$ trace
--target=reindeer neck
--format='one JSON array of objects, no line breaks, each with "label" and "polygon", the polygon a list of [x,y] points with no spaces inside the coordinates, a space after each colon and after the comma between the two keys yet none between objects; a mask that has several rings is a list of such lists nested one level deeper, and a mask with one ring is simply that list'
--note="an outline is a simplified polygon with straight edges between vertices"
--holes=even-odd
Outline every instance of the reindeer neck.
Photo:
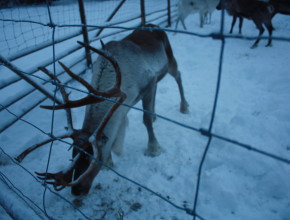
[{"label": "reindeer neck", "polygon": [[[115,83],[116,74],[112,66],[109,62],[102,58],[101,58],[96,61],[96,62],[93,67],[93,74],[91,82],[91,85],[98,91],[106,91],[113,87]],[[86,108],[86,112],[82,130],[83,130],[89,133],[93,134],[94,132],[99,126],[106,114],[112,106],[113,104],[112,102],[104,100],[103,102],[95,104],[88,105]]]}]

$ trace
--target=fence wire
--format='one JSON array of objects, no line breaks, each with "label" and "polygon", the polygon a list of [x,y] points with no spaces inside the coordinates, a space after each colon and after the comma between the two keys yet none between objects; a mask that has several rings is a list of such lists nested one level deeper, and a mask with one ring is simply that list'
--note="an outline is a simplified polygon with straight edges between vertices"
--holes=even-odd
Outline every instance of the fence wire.
[{"label": "fence wire", "polygon": [[[242,147],[246,149],[263,155],[290,165],[290,160],[283,158],[277,156],[258,149],[250,146],[230,139],[222,136],[217,135],[211,132],[211,129],[213,124],[213,120],[211,120],[210,129],[206,130],[201,128],[197,128],[186,125],[169,118],[132,106],[126,105],[115,101],[111,99],[105,98],[70,86],[64,84],[60,84],[52,81],[50,83],[67,88],[73,90],[84,93],[84,94],[93,96],[115,103],[122,105],[129,108],[149,114],[153,114],[157,117],[178,125],[192,130],[201,134],[209,137],[199,168],[198,177],[198,182],[196,190],[195,204],[193,210],[179,206],[169,200],[163,196],[151,189],[123,175],[118,172],[100,161],[96,160],[93,156],[89,154],[82,149],[75,145],[73,146],[87,155],[93,160],[94,160],[98,163],[100,163],[120,177],[136,185],[137,186],[142,188],[160,198],[170,204],[177,209],[185,211],[186,213],[197,217],[200,219],[206,219],[196,213],[196,206],[198,199],[199,186],[201,176],[202,168],[208,149],[209,149],[212,138],[213,137],[232,143],[239,147]],[[43,133],[52,138],[58,139],[49,133],[47,133],[31,123],[20,118],[8,109],[6,111],[18,118],[22,121],[29,124]],[[72,144],[65,141],[59,139],[57,140],[70,146]],[[220,67],[218,81],[220,83],[221,71],[221,66]],[[214,107],[217,103],[218,94],[216,95]],[[215,110],[214,110],[211,118],[214,119],[214,114]],[[217,86],[217,94],[220,86]],[[222,63],[222,58],[221,60],[220,66]],[[222,49],[221,53],[222,55],[223,51]]]},{"label": "fence wire", "polygon": [[[123,175],[111,167],[93,157],[94,156],[88,153],[77,145],[72,145],[72,144],[61,139],[59,139],[51,134],[44,131],[40,128],[32,123],[29,122],[21,118],[18,119],[28,124],[49,137],[57,140],[68,145],[73,147],[77,149],[85,154],[90,157],[91,160],[93,160],[99,164],[100,164],[110,170],[118,176],[122,178],[127,181],[128,181],[141,188],[149,192],[158,197],[164,201],[168,203],[177,209],[182,210],[191,215],[196,216],[200,219],[204,220],[204,218],[194,212],[190,209],[182,207],[174,203],[165,197],[151,189]],[[16,164],[21,165],[18,163],[14,160],[0,147],[0,150],[6,155]],[[45,189],[43,196],[43,202],[45,199],[45,192],[48,188],[46,183],[44,182],[43,187],[44,185]],[[18,118],[18,116],[16,115],[8,109],[5,110],[8,111],[8,112]],[[52,144],[50,145],[50,149],[49,156],[50,156]],[[115,102],[114,100],[110,100],[110,101]],[[44,205],[44,211],[45,209],[45,203]],[[49,158],[48,162],[49,160],[50,162],[50,157]],[[142,111],[144,110],[138,109]],[[27,171],[26,168],[25,171]]]},{"label": "fence wire", "polygon": [[[43,204],[43,208],[46,216],[49,216],[46,209],[46,201],[47,183],[47,178],[51,157],[52,150],[54,142],[53,140],[50,144],[49,151],[48,155],[46,168],[45,173],[46,173],[44,183],[43,200],[42,198]],[[55,84],[56,80],[56,63],[55,44],[55,28],[53,25],[52,30],[52,45],[53,63],[53,74],[54,78],[53,81]],[[52,111],[51,120],[51,128],[50,133],[53,137],[54,133],[54,127],[55,117],[54,119],[55,114],[55,110]],[[49,16],[50,24],[52,24],[54,23],[52,19],[51,11],[49,6],[47,3],[47,8]],[[55,87],[54,90],[54,100],[55,100],[56,100],[57,87]],[[55,106],[57,102],[53,101],[53,106]]]},{"label": "fence wire", "polygon": [[[102,163],[102,161],[98,161],[92,156],[77,146],[73,145],[73,146],[87,155],[92,159],[106,167],[118,176],[144,189],[168,203],[177,209],[184,211],[188,214],[193,216],[193,219],[206,219],[197,213],[197,206],[199,195],[201,180],[201,176],[208,151],[211,145],[212,138],[216,138],[233,144],[238,147],[240,147],[270,158],[284,163],[290,166],[290,160],[267,152],[221,135],[215,134],[212,132],[218,100],[221,83],[222,70],[225,41],[226,38],[240,38],[249,40],[256,39],[253,37],[248,37],[225,35],[223,30],[224,20],[224,10],[221,14],[222,18],[220,33],[202,34],[186,31],[174,30],[166,28],[157,28],[167,32],[175,32],[205,38],[210,37],[216,39],[221,40],[221,44],[217,82],[213,106],[210,123],[208,129],[193,127],[169,118],[132,106],[125,105],[121,103],[118,104],[128,107],[135,110],[141,111],[147,114],[152,114],[157,117],[191,130],[200,134],[209,137],[199,165],[197,182],[194,197],[193,209],[190,209],[179,206],[153,190],[121,174],[112,168]],[[47,3],[47,9],[49,17],[49,22],[47,23],[36,21],[37,19],[29,17],[27,20],[11,18],[13,19],[0,19],[4,23],[8,21],[14,23],[21,24],[25,23],[29,24],[34,23],[46,27],[52,27],[53,57],[53,72],[56,76],[56,71],[55,62],[57,61],[55,53],[55,32],[56,28],[80,28],[84,26],[79,24],[63,24],[54,23],[51,13],[50,7]],[[74,207],[84,218],[89,219],[85,214],[66,199],[53,191],[47,186],[46,182],[41,182],[30,172],[17,162],[0,147],[0,149],[11,161],[19,166],[32,176],[38,182],[44,186],[43,199],[43,208],[41,208],[32,202],[32,204],[45,214],[48,219],[53,219],[46,210],[45,198],[47,189]],[[51,122],[51,129],[50,133],[47,133],[37,126],[30,122],[23,119],[15,114],[6,106],[1,105],[1,110],[5,110],[15,117],[40,131],[49,137],[54,138],[54,110],[52,111]],[[124,26],[92,25],[84,25],[89,28],[106,29],[130,30],[141,29],[156,29],[154,28],[146,28],[142,27],[138,28],[132,28]],[[54,97],[56,96],[57,86],[61,85],[66,88],[94,96],[95,95],[79,89],[64,84],[60,84],[54,81],[47,81],[47,79],[42,79],[45,81],[55,85],[54,93]],[[51,156],[51,152],[54,142],[51,142],[50,148],[47,161],[46,173],[48,172]],[[12,182],[0,171],[0,176],[2,181],[13,186]],[[290,42],[290,38],[276,37],[272,39]],[[118,103],[113,100],[102,97],[97,97],[111,102]],[[70,145],[72,144],[62,140],[57,140]],[[26,74],[34,77],[35,76],[24,72]],[[25,32],[21,34],[25,37]],[[7,37],[6,39],[7,43],[9,40]],[[56,105],[55,101],[52,105]],[[18,192],[21,191],[17,189]]]},{"label": "fence wire", "polygon": [[[15,192],[19,198],[21,198],[26,204],[29,207],[33,210],[36,208],[39,211],[45,214],[45,211],[40,207],[31,199],[28,196],[24,195],[24,193],[12,183],[10,179],[2,172],[0,170],[0,181],[1,181],[8,186],[8,188]],[[5,153],[1,147],[0,146],[0,150],[2,150],[2,153]],[[46,216],[50,219],[54,219],[52,217],[48,216]]]},{"label": "fence wire", "polygon": [[[86,219],[91,220],[88,216],[87,216],[77,207],[67,199],[58,193],[57,193],[49,187],[48,186],[43,184],[43,181],[41,181],[37,178],[36,178],[34,174],[32,173],[27,169],[19,163],[13,158],[3,150],[2,146],[0,146],[0,149],[3,154],[8,157],[10,161],[11,161],[22,169],[23,169],[23,171],[30,175],[34,180],[46,189],[50,191],[50,192],[58,197],[62,200],[69,204],[70,205]],[[31,123],[26,121],[22,119],[20,119],[27,123],[33,127],[35,127],[36,129],[40,129],[39,128]],[[46,216],[48,219],[53,218],[46,214]],[[41,208],[38,205],[39,209],[41,209],[45,214],[45,211]],[[13,114],[12,112],[9,113]]]}]

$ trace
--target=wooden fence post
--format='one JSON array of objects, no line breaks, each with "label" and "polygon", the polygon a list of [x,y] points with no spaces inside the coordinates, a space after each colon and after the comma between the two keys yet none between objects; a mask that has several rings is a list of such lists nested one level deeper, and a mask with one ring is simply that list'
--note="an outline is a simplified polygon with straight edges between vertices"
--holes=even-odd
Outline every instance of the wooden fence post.
[{"label": "wooden fence post", "polygon": [[[83,0],[78,0],[79,6],[80,15],[81,21],[83,25],[82,29],[83,37],[85,44],[89,44],[88,31],[86,25],[86,20],[85,11],[84,7]],[[88,48],[85,48],[87,62],[87,66],[89,66],[93,63],[92,62],[90,51]]]},{"label": "wooden fence post", "polygon": [[167,7],[168,17],[168,27],[171,27],[171,1],[169,0],[167,0],[168,8]]},{"label": "wooden fence post", "polygon": [[141,26],[145,26],[146,22],[145,7],[145,1],[144,0],[140,0],[141,15]]}]

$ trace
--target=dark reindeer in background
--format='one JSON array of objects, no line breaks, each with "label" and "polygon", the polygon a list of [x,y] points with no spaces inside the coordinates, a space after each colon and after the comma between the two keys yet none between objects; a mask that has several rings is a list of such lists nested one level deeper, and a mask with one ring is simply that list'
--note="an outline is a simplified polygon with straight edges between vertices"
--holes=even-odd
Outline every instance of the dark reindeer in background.
[{"label": "dark reindeer in background", "polygon": [[[290,15],[290,0],[269,0],[265,1],[259,0],[224,0],[224,5],[222,8],[222,0],[216,9],[220,9],[225,8],[229,15],[233,16],[233,18],[231,26],[230,33],[232,33],[237,19],[239,18],[239,34],[242,34],[243,19],[246,18],[253,20],[256,25],[260,31],[260,37],[261,35],[261,24],[257,25],[256,23],[260,23],[265,24],[268,30],[270,35],[269,28],[272,32],[274,29],[272,25],[272,21],[271,21],[276,14]],[[237,9],[238,3],[243,6]],[[269,23],[268,28],[266,24]],[[253,47],[258,46],[254,44]],[[269,47],[272,44],[268,45]],[[255,23],[254,18],[256,21]],[[263,23],[265,21],[266,23]]]},{"label": "dark reindeer in background", "polygon": [[[76,101],[70,101],[64,88],[60,86],[64,101],[64,104],[56,106],[41,106],[47,109],[66,109],[68,121],[69,134],[49,139],[44,141],[29,148],[17,157],[17,161],[22,161],[26,155],[41,146],[54,140],[66,138],[72,138],[74,147],[73,152],[73,159],[68,168],[57,173],[37,173],[40,179],[45,179],[48,183],[53,185],[56,190],[60,190],[67,186],[72,186],[72,194],[77,195],[87,194],[91,187],[93,180],[100,170],[103,164],[111,164],[111,151],[120,154],[124,139],[127,122],[127,114],[130,109],[129,107],[119,106],[119,102],[130,106],[134,105],[142,99],[143,109],[154,113],[154,107],[157,83],[169,72],[175,79],[179,88],[181,99],[180,111],[183,113],[188,113],[188,105],[185,99],[181,80],[181,76],[168,39],[166,33],[162,31],[153,29],[151,30],[136,30],[120,41],[112,41],[103,46],[103,50],[99,50],[88,45],[80,44],[101,55],[93,65],[93,76],[90,84],[70,71],[64,64],[60,63],[67,73],[87,88],[91,95]],[[155,136],[152,124],[154,120],[154,115],[144,113],[143,120],[148,132],[148,146],[145,154],[151,156],[156,156],[160,154],[160,146]],[[73,128],[70,108],[78,107],[86,105],[85,117],[82,128],[79,131]],[[112,99],[117,103],[102,100],[99,96]],[[53,78],[46,69],[41,69],[47,73]],[[150,28],[154,28],[154,25],[146,25]]]},{"label": "dark reindeer in background", "polygon": [[232,33],[236,21],[238,17],[240,21],[239,27],[239,31],[240,35],[242,31],[243,18],[251,19],[259,30],[259,34],[256,41],[254,43],[251,48],[256,48],[265,29],[264,30],[263,24],[266,27],[269,33],[269,38],[268,42],[266,46],[271,46],[272,38],[271,40],[273,30],[274,30],[272,23],[272,19],[274,15],[275,11],[274,7],[268,2],[256,0],[222,0],[217,8],[220,9],[225,8],[229,15],[233,16],[233,18],[231,26],[230,33]]}]

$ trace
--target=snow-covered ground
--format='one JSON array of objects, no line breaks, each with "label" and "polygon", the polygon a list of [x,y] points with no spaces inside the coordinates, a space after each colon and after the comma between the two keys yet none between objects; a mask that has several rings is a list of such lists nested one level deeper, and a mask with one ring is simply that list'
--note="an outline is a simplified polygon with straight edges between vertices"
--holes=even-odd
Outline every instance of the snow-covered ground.
[{"label": "snow-covered ground", "polygon": [[[258,48],[249,49],[253,41],[237,39],[226,39],[221,85],[213,133],[230,138],[284,158],[290,159],[290,42],[273,41],[273,47],[265,48],[266,40],[262,40]],[[286,164],[226,142],[213,138],[203,169],[197,210],[198,214],[208,220],[290,220],[290,166]],[[208,137],[159,118],[154,124],[156,135],[164,151],[160,156],[154,158],[143,156],[147,143],[147,136],[145,128],[142,124],[142,112],[131,110],[129,114],[129,124],[124,145],[124,153],[120,156],[113,155],[116,171],[154,190],[178,205],[192,209],[197,178],[197,171]],[[201,38],[189,35],[168,33],[171,44],[181,72],[186,96],[190,106],[190,113],[185,115],[179,112],[179,95],[177,85],[172,77],[166,76],[158,85],[156,104],[156,113],[196,128],[208,128],[214,99],[218,70],[221,41],[210,38]],[[90,219],[118,219],[118,213],[122,211],[126,220],[145,219],[187,220],[193,217],[175,208],[148,192],[130,183],[108,170],[102,170],[95,179],[91,191],[78,206]],[[30,125],[20,121],[0,134],[0,146],[13,158],[29,146],[44,139],[45,135]],[[0,156],[0,170],[26,195],[41,207],[44,188],[18,166],[10,162],[2,152]],[[58,197],[47,191],[45,201],[47,213],[55,219],[85,219],[78,212]],[[49,145],[45,146],[29,155],[21,164],[31,172],[46,170]],[[68,164],[71,153],[67,151],[68,147],[62,143],[54,142],[49,171],[58,171]],[[187,18],[186,25],[190,31],[204,34],[218,31],[220,27],[220,14],[217,10],[212,17],[212,23],[199,28],[199,15],[192,15]],[[51,112],[36,108],[23,118],[49,133],[51,124]],[[276,15],[272,22],[275,28],[274,36],[290,37],[290,16]],[[66,124],[64,111],[57,111],[55,115],[54,134],[61,132]],[[252,21],[245,21],[243,31],[245,36],[256,36],[258,32]],[[85,108],[73,109],[75,127],[81,127]],[[1,105],[7,97],[25,88],[12,88],[1,91]],[[41,58],[32,61],[23,60],[16,63],[21,67],[28,66],[33,67]],[[72,202],[76,199],[67,188],[58,193]],[[229,30],[231,18],[226,14],[225,31]],[[23,100],[22,105],[28,105],[36,95]],[[1,111],[1,121],[11,116],[5,111]],[[123,38],[128,33],[122,33],[111,38],[115,40]],[[21,108],[12,106],[10,110],[17,113],[21,112]],[[79,93],[73,91],[72,98],[82,97]],[[7,219],[0,208],[0,219]],[[84,77],[90,79],[90,70]],[[60,52],[63,48],[57,46],[56,50]],[[3,66],[1,71],[8,72]],[[2,74],[1,81],[7,76]],[[72,86],[80,87],[76,82]],[[50,104],[50,100],[43,103]]]}]

